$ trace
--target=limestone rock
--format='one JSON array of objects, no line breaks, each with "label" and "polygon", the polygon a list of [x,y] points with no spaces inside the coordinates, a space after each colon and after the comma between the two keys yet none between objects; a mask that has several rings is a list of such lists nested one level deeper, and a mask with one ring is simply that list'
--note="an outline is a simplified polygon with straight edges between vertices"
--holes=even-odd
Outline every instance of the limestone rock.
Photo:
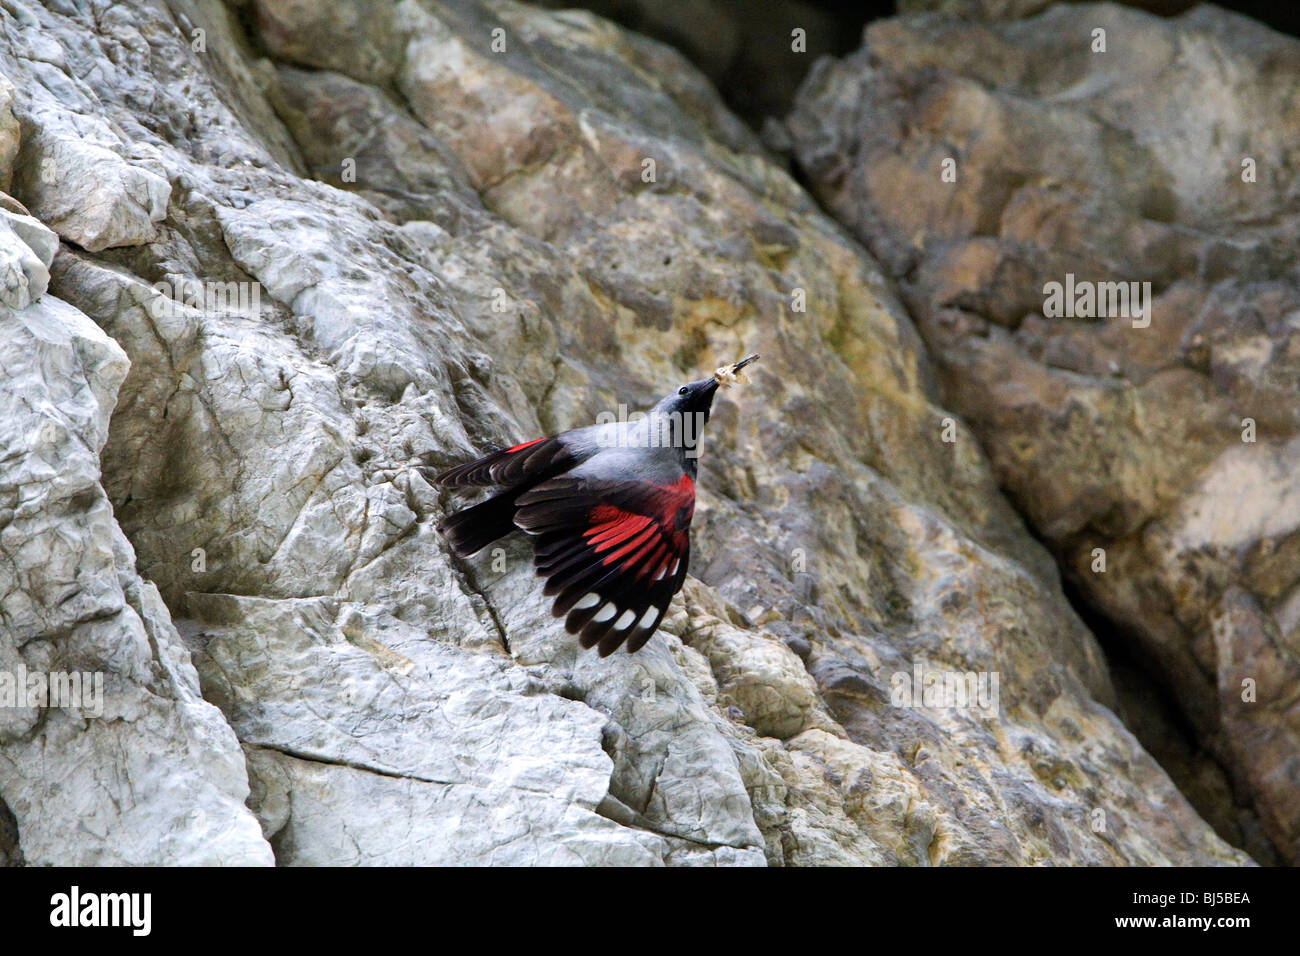
[{"label": "limestone rock", "polygon": [[[1114,694],[1098,644],[1064,598],[1051,557],[1026,533],[972,436],[941,403],[922,342],[876,261],[826,216],[676,53],[582,12],[549,13],[510,2],[409,0],[395,5],[256,0],[238,15],[212,0],[160,0],[95,14],[13,0],[24,29],[0,35],[0,73],[12,83],[26,171],[49,159],[91,197],[66,215],[46,183],[20,175],[14,195],[65,240],[51,264],[50,295],[5,320],[41,309],[98,329],[51,343],[23,389],[81,395],[92,436],[43,467],[72,492],[31,509],[28,478],[5,486],[14,544],[16,579],[5,588],[5,621],[25,642],[84,621],[140,717],[107,725],[46,718],[78,758],[111,764],[130,745],[168,753],[140,808],[96,809],[96,828],[72,828],[39,798],[51,785],[27,748],[36,717],[4,739],[0,789],[27,861],[268,862],[288,864],[547,863],[710,865],[1023,863],[1242,864],[1250,860],[1216,836],[1113,714]],[[551,615],[520,539],[463,562],[451,557],[433,527],[455,502],[420,471],[651,401],[669,388],[752,351],[764,355],[752,384],[717,401],[701,464],[691,584],[664,630],[638,655],[584,654]],[[1000,683],[998,699],[949,707],[898,689],[923,668]],[[103,798],[89,783],[64,789],[69,809]],[[176,822],[194,811],[215,837],[198,843]],[[47,578],[52,549],[81,540]]]},{"label": "limestone rock", "polygon": [[[1300,42],[1208,5],[1169,20],[1113,5],[1061,5],[1019,22],[986,24],[930,15],[873,24],[857,54],[817,66],[787,124],[799,160],[821,197],[894,274],[936,360],[943,398],[970,423],[1015,503],[1058,556],[1071,584],[1138,660],[1150,662],[1215,762],[1248,799],[1280,858],[1295,862],[1300,836],[1300,701],[1294,692],[1300,648],[1300,350],[1300,276],[1296,264],[1297,81],[1300,77]],[[1088,306],[1108,282],[1150,297],[1149,312]],[[1092,29],[1105,30],[1107,53],[1091,51]],[[1078,281],[1067,312],[1051,299]],[[1246,843],[1250,824],[1228,835]]]},{"label": "limestone rock", "polygon": [[61,236],[92,252],[119,246],[140,245],[155,238],[154,224],[165,217],[171,189],[167,181],[151,168],[130,162],[118,153],[96,142],[111,135],[91,122],[89,128],[66,133],[44,125],[53,109],[47,105],[41,111],[40,125],[33,125],[25,138],[18,160],[19,173],[15,187],[36,215]]},{"label": "limestone rock", "polygon": [[10,197],[0,194],[0,304],[11,309],[22,309],[41,297],[48,287],[50,265],[58,246],[58,237],[40,222],[24,212]]},{"label": "limestone rock", "polygon": [[[24,308],[0,310],[0,363],[6,379],[0,394],[0,446],[7,450],[0,471],[0,570],[0,696],[11,695],[0,709],[0,786],[25,862],[45,865],[268,864],[272,855],[244,804],[249,786],[238,742],[218,710],[200,697],[198,679],[155,587],[135,574],[133,551],[116,522],[99,480],[98,454],[108,436],[110,415],[129,362],[120,347],[82,313],[50,295]],[[87,687],[73,700],[11,696],[38,686],[52,696],[54,675],[69,675]],[[98,675],[99,689],[86,675]]]}]

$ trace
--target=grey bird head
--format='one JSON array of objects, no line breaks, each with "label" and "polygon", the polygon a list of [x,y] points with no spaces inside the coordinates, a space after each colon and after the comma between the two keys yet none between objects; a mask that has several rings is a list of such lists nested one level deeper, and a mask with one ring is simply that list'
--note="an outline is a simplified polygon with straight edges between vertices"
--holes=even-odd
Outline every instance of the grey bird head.
[{"label": "grey bird head", "polygon": [[695,458],[703,428],[709,419],[717,390],[745,380],[738,375],[742,369],[758,359],[759,355],[752,355],[736,363],[718,368],[711,377],[683,385],[659,401],[648,414],[641,433],[652,436],[651,443],[660,447],[676,449],[688,474],[693,478],[696,472]]}]

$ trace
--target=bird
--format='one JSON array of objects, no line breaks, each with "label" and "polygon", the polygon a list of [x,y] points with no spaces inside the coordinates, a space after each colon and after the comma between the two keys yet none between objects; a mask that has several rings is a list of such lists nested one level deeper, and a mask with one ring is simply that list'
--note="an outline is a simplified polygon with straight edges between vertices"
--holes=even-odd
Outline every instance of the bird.
[{"label": "bird", "polygon": [[434,484],[449,489],[496,487],[502,490],[483,502],[445,516],[436,527],[455,555],[465,559],[512,532],[523,531],[532,538],[535,573],[545,581],[543,595],[554,598],[551,611],[586,650],[595,647],[603,659],[625,644],[629,654],[640,650],[657,630],[672,600],[685,581],[690,557],[689,531],[695,505],[699,437],[719,388],[746,381],[741,371],[760,357],[753,355],[718,369],[710,377],[679,386],[639,419],[601,423],[522,442],[436,474]]}]

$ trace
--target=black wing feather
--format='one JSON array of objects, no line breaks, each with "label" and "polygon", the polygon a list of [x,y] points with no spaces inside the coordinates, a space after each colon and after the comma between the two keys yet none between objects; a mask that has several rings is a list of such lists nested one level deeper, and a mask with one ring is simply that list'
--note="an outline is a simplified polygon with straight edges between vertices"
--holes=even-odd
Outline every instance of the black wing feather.
[{"label": "black wing feather", "polygon": [[553,437],[522,443],[507,449],[496,451],[474,461],[448,469],[436,475],[433,482],[443,487],[512,486],[527,480],[560,473],[577,463],[561,438]]},{"label": "black wing feather", "polygon": [[541,483],[518,499],[514,523],[535,536],[535,570],[547,580],[543,593],[555,597],[552,614],[566,617],[566,630],[579,635],[582,647],[594,647],[605,657],[627,641],[630,652],[639,649],[653,635],[685,577],[689,558],[689,525],[694,505],[694,484],[684,474],[674,485],[662,486],[642,481],[600,481],[561,476]]}]

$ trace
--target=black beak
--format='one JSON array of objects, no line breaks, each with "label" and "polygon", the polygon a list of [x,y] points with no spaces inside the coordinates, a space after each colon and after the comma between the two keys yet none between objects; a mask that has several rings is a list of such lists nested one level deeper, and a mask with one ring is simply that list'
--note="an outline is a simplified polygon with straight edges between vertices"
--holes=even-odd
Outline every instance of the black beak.
[{"label": "black beak", "polygon": [[739,372],[740,370],[758,360],[760,356],[758,354],[754,354],[739,361],[731,366],[731,371],[733,374]]}]

